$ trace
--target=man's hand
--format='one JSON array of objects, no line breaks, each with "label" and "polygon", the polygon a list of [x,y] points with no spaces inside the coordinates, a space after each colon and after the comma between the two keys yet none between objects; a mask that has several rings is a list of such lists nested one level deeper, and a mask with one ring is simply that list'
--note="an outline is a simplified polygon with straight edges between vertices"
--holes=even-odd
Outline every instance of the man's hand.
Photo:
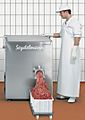
[{"label": "man's hand", "polygon": [[77,55],[77,47],[79,46],[74,46],[72,49],[72,58],[75,59],[76,59]]},{"label": "man's hand", "polygon": [[75,59],[76,60],[79,48],[79,46],[73,46],[71,54],[71,58],[73,62],[74,63],[75,63]]}]

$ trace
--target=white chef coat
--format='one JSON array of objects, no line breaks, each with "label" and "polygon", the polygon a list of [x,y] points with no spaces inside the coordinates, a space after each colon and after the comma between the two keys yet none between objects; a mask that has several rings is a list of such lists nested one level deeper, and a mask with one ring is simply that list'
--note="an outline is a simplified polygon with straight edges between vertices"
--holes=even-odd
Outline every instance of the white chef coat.
[{"label": "white chef coat", "polygon": [[60,34],[61,36],[61,47],[60,60],[59,65],[58,78],[58,82],[57,93],[65,96],[74,97],[79,97],[80,83],[80,57],[79,59],[80,53],[78,49],[77,56],[77,60],[76,58],[75,63],[73,63],[71,57],[72,59],[71,55],[72,49],[74,45],[74,37],[81,37],[81,26],[78,20],[77,22],[77,19],[74,19],[76,18],[72,16],[67,22],[64,22],[64,24],[62,26]]}]

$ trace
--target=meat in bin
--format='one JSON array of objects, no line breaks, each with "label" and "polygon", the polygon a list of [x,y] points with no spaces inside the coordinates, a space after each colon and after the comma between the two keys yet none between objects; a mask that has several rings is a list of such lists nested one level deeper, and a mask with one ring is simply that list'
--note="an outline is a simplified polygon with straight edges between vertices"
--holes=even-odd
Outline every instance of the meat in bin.
[{"label": "meat in bin", "polygon": [[39,119],[39,115],[49,115],[49,118],[52,119],[53,107],[53,98],[47,84],[45,80],[45,71],[40,67],[42,66],[38,66],[36,70],[34,67],[34,70],[36,82],[35,86],[33,87],[30,93],[30,102],[33,114],[36,115],[36,118]]}]

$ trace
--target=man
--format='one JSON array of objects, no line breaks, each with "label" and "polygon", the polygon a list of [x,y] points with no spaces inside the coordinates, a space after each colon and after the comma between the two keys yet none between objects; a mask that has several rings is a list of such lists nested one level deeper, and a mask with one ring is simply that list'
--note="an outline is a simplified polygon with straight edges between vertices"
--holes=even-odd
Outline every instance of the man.
[{"label": "man", "polygon": [[73,103],[76,101],[76,97],[79,97],[80,83],[80,67],[79,50],[79,44],[81,36],[81,26],[78,20],[74,18],[71,14],[71,10],[69,6],[67,5],[61,5],[58,11],[55,12],[59,12],[61,17],[63,18],[61,19],[65,19],[67,20],[63,23],[60,33],[54,33],[53,36],[54,38],[61,37],[61,47],[60,60],[59,65],[58,78],[58,82],[57,93],[60,94],[56,97],[59,99],[64,99],[69,98],[68,101],[68,102]]}]

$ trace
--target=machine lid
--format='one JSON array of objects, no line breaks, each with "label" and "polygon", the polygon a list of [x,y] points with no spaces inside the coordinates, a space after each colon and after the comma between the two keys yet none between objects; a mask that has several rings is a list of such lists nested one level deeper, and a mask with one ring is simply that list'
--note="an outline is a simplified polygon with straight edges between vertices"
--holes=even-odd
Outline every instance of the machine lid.
[{"label": "machine lid", "polygon": [[30,42],[28,41],[33,42],[49,42],[50,41],[51,43],[51,39],[48,37],[37,35],[5,35],[5,37],[6,41],[11,42]]}]

